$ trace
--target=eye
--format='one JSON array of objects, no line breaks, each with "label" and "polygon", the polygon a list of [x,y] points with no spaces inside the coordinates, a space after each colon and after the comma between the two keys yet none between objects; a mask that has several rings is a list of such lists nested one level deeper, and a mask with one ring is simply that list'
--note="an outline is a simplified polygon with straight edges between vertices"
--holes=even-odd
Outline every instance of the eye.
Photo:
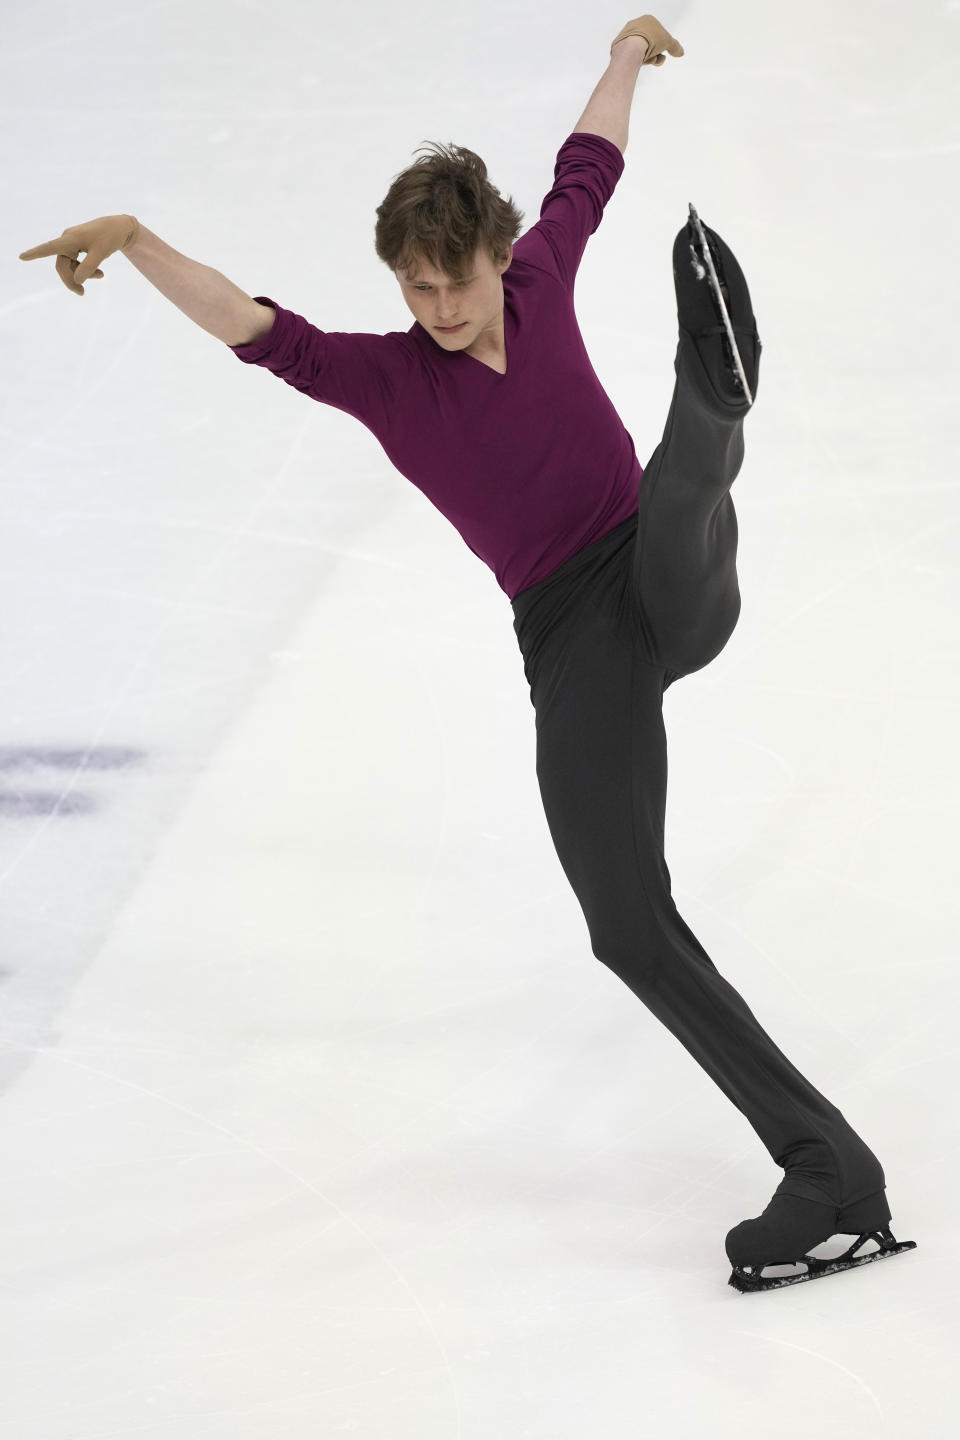
[{"label": "eye", "polygon": [[[416,285],[414,288],[421,291],[431,288],[429,285]],[[466,285],[473,282],[470,280],[465,280],[467,281],[456,282],[460,285]]]}]

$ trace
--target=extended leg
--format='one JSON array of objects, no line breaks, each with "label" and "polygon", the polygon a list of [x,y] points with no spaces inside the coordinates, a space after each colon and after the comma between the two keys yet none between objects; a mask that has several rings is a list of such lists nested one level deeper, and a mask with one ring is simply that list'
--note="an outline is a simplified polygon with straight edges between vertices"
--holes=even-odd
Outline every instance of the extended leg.
[{"label": "extended leg", "polygon": [[[633,593],[646,646],[673,679],[703,667],[723,649],[740,615],[740,598],[736,568],[738,528],[730,490],[744,459],[743,423],[750,407],[730,359],[728,339],[702,265],[696,269],[696,238],[689,224],[675,239],[673,261],[680,333],[675,365],[676,382],[663,437],[646,468],[640,486],[637,536],[633,572]],[[756,393],[761,348],[745,278],[729,247],[709,228],[707,235],[726,294],[724,306],[735,332],[752,396]]]}]

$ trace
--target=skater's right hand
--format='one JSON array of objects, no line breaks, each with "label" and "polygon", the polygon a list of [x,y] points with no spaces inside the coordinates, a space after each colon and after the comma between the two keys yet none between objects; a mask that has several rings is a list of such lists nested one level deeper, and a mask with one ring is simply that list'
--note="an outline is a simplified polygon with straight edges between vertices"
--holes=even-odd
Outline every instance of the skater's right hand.
[{"label": "skater's right hand", "polygon": [[[103,272],[98,268],[101,262],[114,252],[125,250],[134,243],[139,232],[139,223],[135,217],[128,215],[112,215],[99,218],[65,229],[59,238],[25,251],[18,256],[22,261],[57,255],[56,271],[69,290],[80,295],[84,295],[83,282],[91,278],[103,278]],[[80,263],[78,257],[81,251],[86,252],[86,258]]]}]

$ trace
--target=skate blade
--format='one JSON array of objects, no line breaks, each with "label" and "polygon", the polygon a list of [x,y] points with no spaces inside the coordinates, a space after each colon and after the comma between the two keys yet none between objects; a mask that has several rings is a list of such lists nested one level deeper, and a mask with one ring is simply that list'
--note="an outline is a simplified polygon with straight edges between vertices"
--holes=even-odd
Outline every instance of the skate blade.
[{"label": "skate blade", "polygon": [[[917,1248],[917,1242],[897,1242],[889,1231],[862,1234],[841,1256],[829,1261],[806,1255],[796,1262],[782,1262],[786,1264],[807,1265],[807,1270],[795,1274],[764,1276],[763,1271],[767,1269],[775,1270],[782,1267],[773,1263],[760,1267],[746,1267],[734,1266],[728,1284],[743,1294],[776,1289],[820,1278],[885,1259]],[[875,1252],[853,1258],[856,1251],[871,1239],[880,1246]]]},{"label": "skate blade", "polygon": [[721,316],[732,351],[736,371],[750,406],[754,403],[728,311],[723,295],[710,248],[699,216],[692,203],[689,203],[690,221],[695,228],[706,263],[706,269],[693,251],[693,261],[698,280],[709,276],[711,290],[721,312]]}]

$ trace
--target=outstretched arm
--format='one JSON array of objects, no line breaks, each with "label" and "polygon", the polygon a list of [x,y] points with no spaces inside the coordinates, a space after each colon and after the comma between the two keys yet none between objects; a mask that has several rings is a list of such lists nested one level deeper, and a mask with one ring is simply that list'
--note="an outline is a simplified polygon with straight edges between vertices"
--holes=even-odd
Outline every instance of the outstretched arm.
[{"label": "outstretched arm", "polygon": [[250,343],[261,338],[271,330],[277,314],[272,308],[255,301],[221,273],[178,252],[141,224],[135,241],[124,250],[126,257],[159,291],[200,327],[232,347]]},{"label": "outstretched arm", "polygon": [[684,49],[652,15],[646,15],[629,22],[615,39],[611,47],[610,64],[597,85],[582,116],[575,127],[575,132],[597,134],[611,141],[624,153],[627,145],[629,119],[636,82],[641,68],[646,64],[663,65],[666,54],[681,57]]}]

